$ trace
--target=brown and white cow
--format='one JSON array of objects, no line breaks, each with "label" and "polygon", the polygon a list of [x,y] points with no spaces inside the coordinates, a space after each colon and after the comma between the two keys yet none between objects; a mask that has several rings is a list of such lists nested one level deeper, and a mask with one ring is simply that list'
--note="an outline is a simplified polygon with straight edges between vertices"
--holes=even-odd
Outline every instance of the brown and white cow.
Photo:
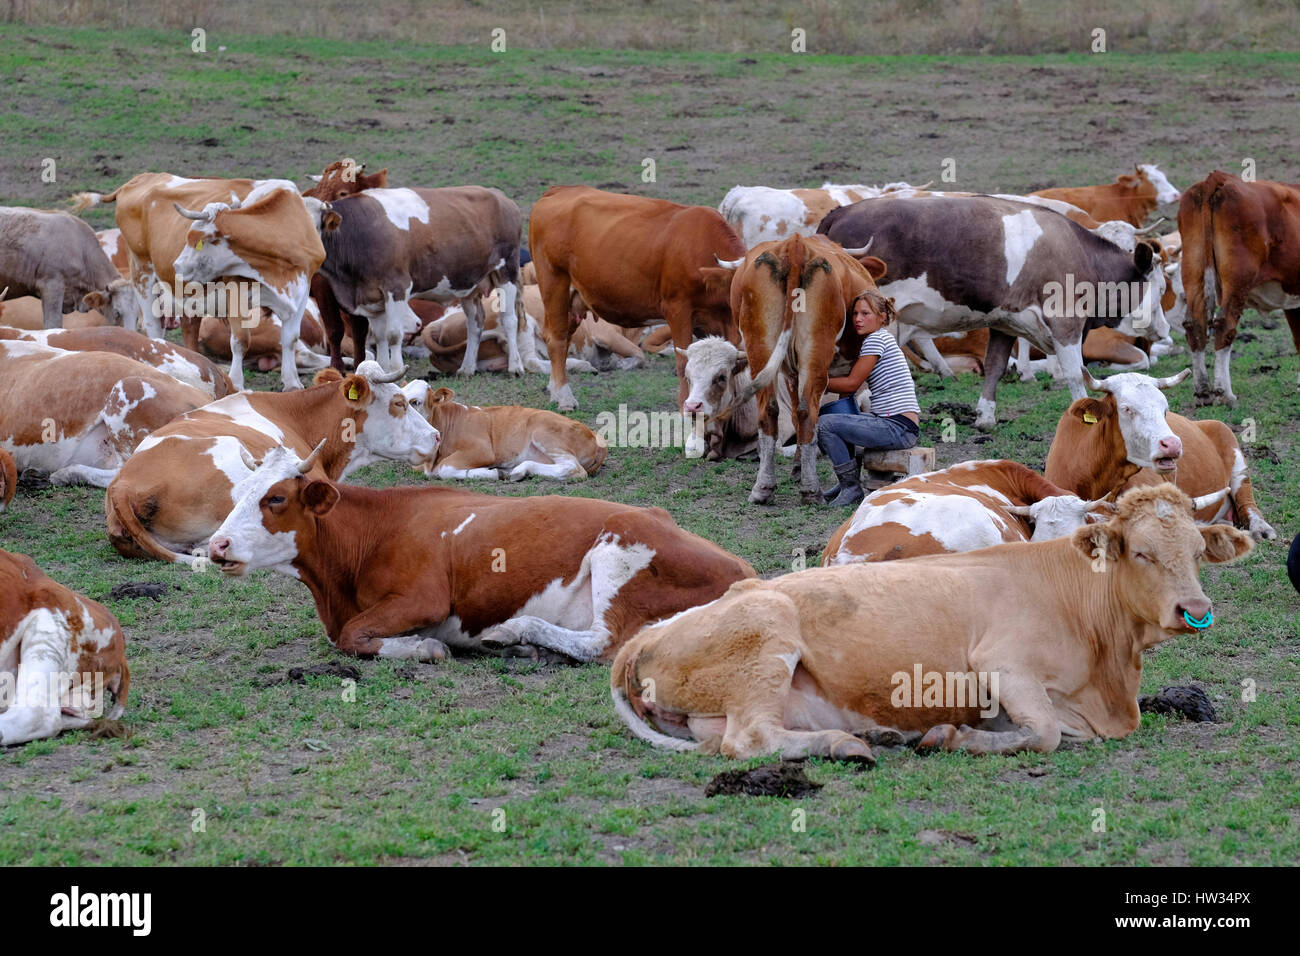
[{"label": "brown and white cow", "polygon": [[465,357],[460,373],[474,373],[483,323],[482,296],[497,288],[503,314],[516,316],[516,322],[505,324],[510,372],[524,374],[517,339],[525,318],[518,293],[522,214],[518,206],[499,190],[465,185],[432,189],[369,189],[334,200],[321,223],[320,235],[328,255],[320,271],[327,280],[339,309],[351,316],[355,346],[366,339],[362,326],[374,331],[377,361],[387,370],[401,365],[401,340],[408,324],[419,328],[407,300],[414,298],[460,303],[470,318]]},{"label": "brown and white cow", "polygon": [[[686,351],[684,374],[689,390],[682,410],[694,419],[695,425],[685,436],[685,458],[705,457],[711,461],[738,457],[757,449],[759,430],[759,413],[757,400],[753,398],[747,353],[719,335],[695,340]],[[775,390],[778,406],[777,446],[783,454],[793,455],[797,449],[786,444],[795,434],[791,413],[789,389],[784,381],[780,381]]]},{"label": "brown and white cow", "polygon": [[0,746],[53,737],[65,730],[88,728],[98,716],[116,720],[124,714],[131,678],[125,656],[125,639],[118,620],[102,605],[63,586],[43,573],[29,556],[0,550],[0,691]]},{"label": "brown and white cow", "polygon": [[1164,173],[1153,164],[1140,164],[1135,167],[1135,173],[1119,175],[1115,183],[1095,186],[1054,188],[1035,191],[1029,195],[1064,201],[1082,209],[1098,220],[1123,220],[1134,226],[1141,226],[1158,205],[1178,201],[1181,195],[1170,183]]},{"label": "brown and white cow", "polygon": [[[1193,359],[1194,387],[1198,404],[1217,403],[1238,404],[1231,387],[1230,367],[1231,351],[1243,309],[1254,308],[1261,312],[1284,309],[1297,350],[1300,354],[1300,185],[1265,181],[1247,182],[1217,170],[1185,192],[1177,216],[1182,243],[1181,276],[1187,303],[1185,330]],[[1210,324],[1215,328],[1213,390],[1207,377],[1205,352]],[[1212,303],[1219,311],[1211,324]]]},{"label": "brown and white cow", "polygon": [[562,480],[580,480],[597,473],[607,455],[606,441],[584,424],[547,410],[515,406],[470,406],[454,401],[454,390],[444,387],[431,391],[426,381],[416,380],[402,388],[412,406],[423,414],[441,436],[436,458],[424,467],[426,472],[439,479],[502,479],[517,481],[533,475]]},{"label": "brown and white cow", "polygon": [[17,472],[15,460],[10,452],[0,447],[0,513],[4,510],[12,499],[15,493],[17,485]]},{"label": "brown and white cow", "polygon": [[1057,486],[1023,464],[1008,460],[965,461],[949,468],[903,479],[871,493],[833,534],[823,556],[823,566],[862,562],[895,560],[923,555],[970,551],[1009,542],[1049,540],[1070,533],[1087,522],[1103,518],[1095,509],[1105,506],[1105,500],[1085,501]]},{"label": "brown and white cow", "polygon": [[902,181],[881,187],[861,185],[840,185],[825,183],[818,189],[780,189],[761,186],[747,187],[739,185],[728,191],[717,210],[741,238],[747,250],[764,241],[779,241],[794,235],[812,236],[816,234],[818,224],[830,210],[871,198],[886,196],[911,196],[924,191],[929,183],[916,188]]},{"label": "brown and white cow", "polygon": [[[1090,328],[1105,325],[1129,334],[1162,338],[1169,331],[1160,306],[1165,277],[1152,244],[1140,241],[1131,254],[1046,207],[990,197],[904,199],[880,198],[833,210],[819,225],[819,232],[849,248],[872,242],[871,253],[888,263],[888,277],[879,288],[896,302],[901,343],[910,327],[929,335],[987,327],[991,332],[985,359],[985,380],[974,424],[988,431],[996,424],[996,386],[1005,370],[1014,338],[1019,336],[1059,359],[1072,396],[1084,397],[1082,339]],[[953,256],[954,243],[968,252]]]},{"label": "brown and white cow", "polygon": [[885,264],[871,255],[860,260],[833,241],[821,236],[794,236],[781,242],[761,243],[740,260],[720,264],[735,271],[730,284],[730,304],[744,342],[753,381],[741,399],[757,394],[759,415],[759,472],[749,498],[752,503],[770,503],[776,486],[775,451],[778,428],[777,377],[784,367],[798,447],[797,463],[803,501],[823,501],[815,467],[818,410],[842,328],[846,345],[855,338],[845,326],[854,297],[865,290],[875,289],[875,278],[885,274]]},{"label": "brown and white cow", "polygon": [[447,656],[449,650],[546,650],[584,661],[610,657],[639,627],[719,597],[733,582],[754,576],[749,563],[678,527],[666,511],[578,497],[543,496],[522,498],[482,495],[446,487],[400,487],[378,490],[337,484],[302,473],[308,465],[287,449],[276,448],[241,487],[242,497],[210,542],[208,556],[224,573],[236,575],[267,566],[298,577],[311,590],[330,641],[345,654],[430,660]]},{"label": "brown and white cow", "polygon": [[92,353],[103,352],[116,354],[152,367],[184,384],[206,393],[209,398],[220,398],[237,391],[226,374],[206,357],[159,339],[152,339],[134,332],[110,326],[101,328],[44,330],[31,332],[0,327],[0,340],[31,342],[60,350]]},{"label": "brown and white cow", "polygon": [[[186,347],[197,352],[201,315],[219,313],[231,323],[231,379],[239,389],[243,387],[242,352],[248,329],[261,319],[252,307],[255,303],[275,314],[281,321],[281,375],[284,389],[302,388],[291,355],[307,300],[310,280],[325,256],[316,230],[325,205],[314,199],[304,199],[290,180],[189,179],[164,173],[142,173],[108,194],[81,193],[72,198],[75,211],[104,203],[115,203],[118,226],[131,254],[133,283],[150,337],[162,338],[162,315],[179,314]],[[193,295],[196,287],[205,291],[203,303]]]},{"label": "brown and white cow", "polygon": [[[744,257],[744,245],[716,210],[650,198],[611,193],[584,186],[555,186],[547,190],[530,211],[529,244],[544,304],[544,331],[551,362],[550,395],[562,412],[578,407],[568,380],[565,366],[571,335],[584,314],[574,312],[574,290],[587,307],[606,321],[622,327],[639,327],[666,320],[676,347],[685,351],[694,335],[720,335],[735,343],[739,342],[724,281],[707,278],[716,274],[716,260]],[[677,354],[678,408],[685,399],[684,356]]]},{"label": "brown and white cow", "polygon": [[[246,368],[256,367],[259,371],[269,371],[279,367],[281,359],[281,323],[276,315],[263,312],[261,320],[246,330],[237,324],[242,343],[241,355]],[[316,304],[310,297],[300,324],[299,337],[293,344],[294,361],[298,371],[311,373],[329,365],[326,336]],[[205,353],[228,363],[233,357],[230,346],[231,330],[228,320],[214,316],[203,316],[199,329],[200,345]]]},{"label": "brown and white cow", "polygon": [[1098,380],[1085,372],[1088,388],[1103,393],[1101,399],[1076,399],[1061,417],[1047,457],[1045,475],[1048,480],[1085,499],[1117,494],[1134,485],[1169,481],[1200,502],[1226,486],[1231,490],[1227,500],[1198,506],[1196,517],[1204,522],[1229,517],[1236,525],[1249,531],[1255,541],[1277,537],[1257,507],[1242,451],[1229,426],[1216,420],[1193,421],[1169,411],[1163,391],[1185,380],[1191,372],[1186,369],[1174,376],[1158,379],[1138,373],[1125,373]]},{"label": "brown and white cow", "polygon": [[438,443],[437,433],[394,383],[401,373],[383,374],[376,362],[364,362],[356,373],[343,378],[333,370],[324,370],[313,387],[294,393],[246,392],[220,399],[156,432],[137,451],[137,457],[109,487],[105,499],[108,535],[115,548],[125,556],[193,564],[240,494],[239,485],[251,472],[250,462],[283,444],[306,454],[323,442],[325,448],[313,459],[317,476],[338,478],[377,460],[405,460],[420,466],[432,460]]},{"label": "brown and white cow", "polygon": [[[1051,541],[1005,544],[972,552],[822,568],[732,586],[723,598],[641,631],[624,645],[611,668],[611,693],[616,711],[637,737],[663,748],[746,758],[775,753],[874,762],[868,741],[894,744],[920,738],[918,746],[981,753],[1052,752],[1063,738],[1123,738],[1138,728],[1142,651],[1195,630],[1187,618],[1206,623],[1212,607],[1199,582],[1199,564],[1232,561],[1253,547],[1249,534],[1223,525],[1196,527],[1187,495],[1169,485],[1133,490],[1120,499],[1116,516]],[[881,613],[909,595],[923,595],[902,613]]]},{"label": "brown and white cow", "polygon": [[91,227],[81,219],[68,213],[15,207],[0,207],[0,288],[8,287],[8,294],[14,298],[30,296],[40,299],[43,316],[43,328],[62,328],[64,313],[99,310],[110,323],[134,331],[140,310],[129,282],[123,279],[104,251]]},{"label": "brown and white cow", "polygon": [[143,439],[178,416],[207,404],[211,395],[184,384],[154,368],[116,354],[104,352],[72,352],[28,342],[0,341],[0,445],[12,452],[19,469],[45,472],[53,484],[83,483],[106,488]]}]

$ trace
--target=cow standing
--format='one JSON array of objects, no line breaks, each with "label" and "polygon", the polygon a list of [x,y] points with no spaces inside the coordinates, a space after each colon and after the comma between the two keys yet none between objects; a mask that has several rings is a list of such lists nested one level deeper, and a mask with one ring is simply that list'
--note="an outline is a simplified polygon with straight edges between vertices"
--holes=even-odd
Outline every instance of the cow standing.
[{"label": "cow standing", "polygon": [[734,582],[755,575],[749,563],[678,527],[666,511],[578,497],[496,497],[442,487],[373,489],[341,485],[306,475],[311,465],[285,448],[270,452],[256,473],[241,485],[241,499],[210,541],[208,556],[225,574],[240,575],[255,568],[272,567],[299,578],[311,590],[330,641],[345,654],[438,660],[451,649],[534,653],[540,648],[582,661],[609,658],[639,627],[717,598]]},{"label": "cow standing", "polygon": [[[1246,182],[1217,170],[1184,192],[1177,216],[1182,241],[1181,277],[1187,305],[1186,336],[1192,353],[1195,395],[1198,404],[1223,403],[1236,407],[1237,398],[1232,391],[1230,369],[1231,351],[1243,310],[1249,307],[1262,312],[1284,309],[1296,349],[1300,354],[1300,185],[1266,181]],[[1211,315],[1217,305],[1219,311],[1215,326],[1213,391],[1208,380],[1205,354]]]},{"label": "cow standing", "polygon": [[[677,349],[678,409],[687,396],[683,353],[694,336],[720,335],[738,345],[739,341],[727,296],[726,278],[717,278],[717,260],[744,257],[744,245],[716,210],[655,199],[611,193],[583,186],[555,186],[545,191],[530,213],[529,244],[545,309],[544,333],[551,362],[550,396],[562,412],[577,408],[565,367],[570,338],[588,308],[610,323],[630,329],[666,321]],[[584,307],[575,311],[573,292],[577,292]]]},{"label": "cow standing", "polygon": [[1098,220],[1122,220],[1136,227],[1141,226],[1158,205],[1178,201],[1181,195],[1171,184],[1163,172],[1154,164],[1136,165],[1134,174],[1124,174],[1118,177],[1115,183],[1095,186],[1050,188],[1033,192],[1032,196],[1063,201],[1084,210]]}]

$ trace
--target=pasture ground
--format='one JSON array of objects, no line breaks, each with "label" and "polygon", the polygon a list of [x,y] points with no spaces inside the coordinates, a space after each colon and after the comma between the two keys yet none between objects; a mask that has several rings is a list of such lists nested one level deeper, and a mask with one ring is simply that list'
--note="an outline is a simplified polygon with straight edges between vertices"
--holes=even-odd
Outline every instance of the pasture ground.
[{"label": "pasture ground", "polygon": [[[305,587],[265,572],[242,581],[118,558],[103,534],[102,492],[89,488],[20,493],[0,523],[0,547],[30,554],[58,580],[108,604],[125,626],[133,678],[126,741],[77,733],[0,752],[0,862],[50,864],[504,863],[1163,864],[1294,863],[1300,843],[1296,596],[1283,575],[1284,545],[1268,543],[1239,565],[1204,572],[1218,623],[1206,634],[1175,640],[1146,656],[1143,692],[1189,682],[1207,688],[1221,722],[1192,724],[1149,715],[1128,740],[1065,746],[1055,754],[989,758],[884,751],[870,773],[814,760],[808,773],[825,788],[801,800],[702,796],[726,760],[656,752],[627,734],[609,706],[606,669],[472,659],[429,665],[345,661],[328,645]],[[391,169],[394,184],[493,183],[528,207],[548,184],[573,181],[715,205],[730,185],[938,179],[942,157],[956,158],[959,188],[1014,190],[1109,179],[1134,162],[1159,162],[1178,186],[1254,157],[1262,178],[1299,179],[1288,132],[1297,128],[1296,57],[1246,54],[954,59],[512,52],[229,37],[232,53],[195,56],[177,34],[0,28],[0,72],[10,78],[12,109],[0,121],[10,162],[0,168],[3,201],[50,206],[78,189],[110,189],[139,170],[302,178],[342,154]],[[747,505],[754,464],[685,462],[677,449],[614,449],[598,476],[578,486],[481,484],[488,494],[571,493],[667,507],[682,525],[746,557],[767,577],[813,561],[844,514],[800,505],[787,478],[772,509]],[[1287,541],[1300,526],[1296,360],[1284,323],[1248,312],[1233,365],[1240,408],[1194,411],[1188,382],[1169,392],[1173,410],[1255,428],[1243,445],[1263,512]],[[966,425],[978,383],[919,377],[924,443],[937,445],[941,466],[972,457],[1011,457],[1040,468],[1068,394],[1046,383],[1002,383],[997,433],[981,437]],[[643,371],[575,379],[584,422],[609,409],[670,410],[674,389],[671,362],[662,358]],[[447,382],[472,403],[545,404],[542,376]],[[362,676],[349,703],[336,676],[285,682],[288,667],[354,662]],[[112,586],[140,579],[174,586],[162,602],[107,600]],[[373,486],[424,481],[406,468],[373,466],[354,479]],[[57,158],[58,181],[41,183],[41,158]],[[641,183],[642,158],[657,158],[658,182]],[[943,417],[955,418],[957,442],[940,441]],[[1173,356],[1155,370],[1170,375],[1187,362]],[[278,377],[252,374],[254,388],[275,387]],[[880,613],[906,613],[921,592]],[[1105,810],[1106,832],[1094,832],[1095,809]]]}]

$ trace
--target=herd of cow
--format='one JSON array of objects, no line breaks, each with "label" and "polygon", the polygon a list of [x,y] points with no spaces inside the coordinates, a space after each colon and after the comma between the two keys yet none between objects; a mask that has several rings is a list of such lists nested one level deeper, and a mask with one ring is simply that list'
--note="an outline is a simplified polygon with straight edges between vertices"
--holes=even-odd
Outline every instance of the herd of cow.
[{"label": "herd of cow", "polygon": [[[575,186],[549,188],[531,209],[525,250],[522,210],[496,188],[389,188],[387,175],[342,159],[302,192],[290,181],[138,175],[110,194],[79,193],[73,210],[114,203],[118,228],[98,235],[72,213],[0,207],[0,377],[0,511],[23,478],[104,487],[107,537],[124,557],[216,566],[229,577],[272,567],[307,585],[332,644],[347,654],[433,661],[458,651],[610,661],[613,706],[637,737],[674,750],[872,760],[873,743],[1003,752],[1056,749],[1062,737],[1122,737],[1137,727],[1142,650],[1210,625],[1212,608],[1199,583],[1200,563],[1231,561],[1275,534],[1256,505],[1242,452],[1227,425],[1172,414],[1162,392],[1193,374],[1198,401],[1235,403],[1228,362],[1242,309],[1284,309],[1300,350],[1300,187],[1213,174],[1180,195],[1156,167],[1144,164],[1113,184],[1017,196],[940,192],[907,185],[732,189],[717,210]],[[1014,461],[969,461],[895,482],[870,494],[829,540],[821,566],[762,582],[746,561],[679,527],[665,510],[569,496],[497,497],[437,484],[373,490],[341,481],[375,460],[404,461],[438,479],[582,479],[603,466],[609,443],[582,423],[544,409],[461,405],[451,390],[406,377],[405,352],[424,350],[437,370],[550,371],[549,394],[562,412],[577,408],[569,370],[634,366],[649,349],[674,349],[688,456],[715,459],[757,445],[760,462],[751,502],[773,500],[777,449],[791,441],[803,499],[819,502],[814,434],[831,365],[856,357],[861,341],[845,318],[855,296],[871,288],[894,300],[899,341],[922,371],[983,370],[977,428],[996,427],[995,390],[1019,338],[1021,375],[1045,366],[1071,389],[1042,475]],[[79,674],[98,674],[120,717],[130,685],[123,631],[105,607],[50,580],[27,557],[0,551],[0,668],[16,693],[0,717],[0,740],[10,745],[89,725],[97,710]],[[973,695],[899,702],[898,674],[997,676],[993,715]],[[1142,373],[1183,328],[1193,367],[1161,380]],[[243,391],[244,362],[281,368],[283,392]],[[1154,239],[1145,224],[1159,204],[1178,201],[1178,232]],[[1217,304],[1212,391],[1204,356],[1213,302]],[[1107,361],[1118,374],[1096,380],[1086,362]],[[103,326],[68,320],[64,314],[94,310]],[[231,359],[228,375],[199,349]],[[162,340],[176,321],[186,346]]]}]

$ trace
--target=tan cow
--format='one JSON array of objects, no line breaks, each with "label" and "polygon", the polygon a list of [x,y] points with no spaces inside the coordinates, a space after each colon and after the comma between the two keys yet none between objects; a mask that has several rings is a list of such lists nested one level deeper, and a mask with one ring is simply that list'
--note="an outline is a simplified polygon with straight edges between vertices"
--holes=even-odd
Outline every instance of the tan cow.
[{"label": "tan cow", "polygon": [[211,397],[154,368],[116,354],[104,352],[69,352],[29,342],[0,341],[0,445],[12,452],[19,469],[46,472],[54,485],[84,483],[106,488],[143,439],[178,416],[207,404]]},{"label": "tan cow", "polygon": [[1186,368],[1175,376],[1157,379],[1138,373],[1126,373],[1097,380],[1085,371],[1086,387],[1103,394],[1100,399],[1085,398],[1074,401],[1061,417],[1047,457],[1045,475],[1048,480],[1083,498],[1117,495],[1135,485],[1164,481],[1173,483],[1199,501],[1227,486],[1231,494],[1221,503],[1207,503],[1197,508],[1197,518],[1206,521],[1230,518],[1240,527],[1248,529],[1256,541],[1277,536],[1258,509],[1242,452],[1229,426],[1216,420],[1193,421],[1169,411],[1163,390],[1183,382],[1191,372]]},{"label": "tan cow", "polygon": [[130,682],[123,631],[115,617],[104,606],[67,588],[45,575],[29,557],[0,550],[0,684],[6,688],[0,718],[0,746],[53,737],[65,730],[87,728],[97,717],[120,718],[125,710]]},{"label": "tan cow", "polygon": [[30,342],[65,351],[114,353],[152,367],[184,384],[204,392],[211,398],[219,398],[236,391],[227,375],[210,360],[198,354],[160,339],[151,339],[141,334],[113,326],[98,328],[74,329],[58,329],[27,332],[0,327],[0,339]]},{"label": "tan cow", "polygon": [[607,659],[641,626],[719,597],[731,583],[754,575],[749,563],[678,527],[666,511],[579,497],[555,496],[516,497],[483,495],[446,487],[397,487],[380,490],[337,484],[304,474],[313,467],[287,449],[275,449],[241,488],[241,498],[209,543],[208,557],[228,575],[268,566],[297,577],[311,590],[330,641],[342,652],[359,655],[431,660],[446,657],[449,649],[535,653],[538,648],[583,661]]},{"label": "tan cow", "polygon": [[517,482],[533,474],[560,480],[580,480],[597,473],[607,455],[606,441],[584,424],[547,410],[515,406],[470,406],[453,401],[454,390],[444,387],[431,391],[426,381],[418,380],[402,387],[411,405],[423,414],[442,437],[435,460],[424,471],[440,479],[506,479]]},{"label": "tan cow", "polygon": [[333,369],[322,370],[314,387],[295,393],[244,392],[216,401],[160,430],[138,448],[136,458],[109,487],[105,499],[108,535],[115,548],[125,556],[193,564],[239,495],[239,484],[254,470],[250,463],[283,443],[306,455],[323,442],[325,448],[313,457],[317,476],[338,478],[377,460],[405,460],[417,466],[432,460],[439,442],[437,433],[394,383],[402,373],[383,374],[376,362],[363,362],[358,372],[343,378]]},{"label": "tan cow", "polygon": [[1054,188],[1035,191],[1029,195],[1064,201],[1084,210],[1099,221],[1121,220],[1140,227],[1159,204],[1179,201],[1180,195],[1167,178],[1154,164],[1140,164],[1135,167],[1135,174],[1121,174],[1113,184],[1091,186]]},{"label": "tan cow", "polygon": [[[242,342],[242,356],[246,366],[253,364],[261,371],[271,371],[279,366],[282,327],[277,317],[263,310],[260,320],[249,329],[240,331]],[[310,298],[303,315],[298,339],[293,345],[296,368],[300,371],[314,372],[326,366],[330,362],[326,354],[326,338],[318,309]],[[199,334],[201,347],[208,354],[218,359],[229,362],[233,358],[230,346],[231,332],[228,319],[205,315],[201,321]]]},{"label": "tan cow", "polygon": [[[1251,550],[1250,535],[1223,525],[1196,527],[1189,498],[1171,485],[1126,493],[1110,521],[1078,528],[1070,537],[905,560],[811,569],[766,581],[741,581],[720,599],[643,630],[624,645],[611,669],[611,693],[616,711],[637,737],[661,747],[747,758],[776,753],[788,758],[815,756],[873,762],[868,741],[899,743],[921,737],[919,746],[983,753],[1052,752],[1063,738],[1123,738],[1138,728],[1142,651],[1211,623],[1211,605],[1198,582],[1200,561],[1227,562]],[[907,594],[927,597],[908,604],[907,613],[881,613]]]},{"label": "tan cow", "polygon": [[0,447],[0,513],[4,510],[12,499],[17,487],[17,471],[15,461],[11,453]]}]

